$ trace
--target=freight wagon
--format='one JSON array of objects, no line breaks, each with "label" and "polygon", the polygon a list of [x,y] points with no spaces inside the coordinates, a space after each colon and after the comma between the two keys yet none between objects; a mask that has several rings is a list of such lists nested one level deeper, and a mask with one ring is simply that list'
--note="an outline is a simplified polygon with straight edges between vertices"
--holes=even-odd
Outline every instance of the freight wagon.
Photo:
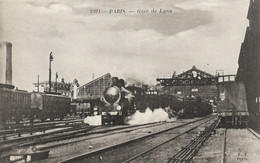
[{"label": "freight wagon", "polygon": [[30,114],[31,102],[31,94],[25,91],[24,91],[13,89],[0,88],[0,108],[1,124],[5,124],[8,119],[10,120],[11,119],[15,121],[16,123],[20,122],[23,117],[23,116],[27,116]]},{"label": "freight wagon", "polygon": [[217,111],[217,114],[220,119],[221,117],[221,125],[231,127],[240,127],[247,126],[248,124],[249,114],[246,99],[245,87],[243,83],[244,82],[238,82],[232,81],[230,82],[222,82],[217,85],[218,89]]}]

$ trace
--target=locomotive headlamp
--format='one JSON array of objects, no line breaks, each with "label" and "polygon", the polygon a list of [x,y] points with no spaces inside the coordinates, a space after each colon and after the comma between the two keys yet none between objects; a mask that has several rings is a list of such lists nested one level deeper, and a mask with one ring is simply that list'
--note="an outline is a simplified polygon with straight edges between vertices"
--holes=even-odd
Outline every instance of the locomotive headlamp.
[{"label": "locomotive headlamp", "polygon": [[121,106],[119,106],[121,105],[117,106],[116,110],[117,108],[117,110],[121,110]]},{"label": "locomotive headlamp", "polygon": [[34,146],[30,149],[34,152],[38,151],[36,150],[38,149]]}]

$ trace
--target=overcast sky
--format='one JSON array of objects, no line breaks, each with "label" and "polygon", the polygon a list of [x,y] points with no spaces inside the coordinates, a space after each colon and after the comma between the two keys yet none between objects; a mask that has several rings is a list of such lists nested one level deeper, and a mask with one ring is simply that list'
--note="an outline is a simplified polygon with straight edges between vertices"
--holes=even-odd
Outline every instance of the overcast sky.
[{"label": "overcast sky", "polygon": [[[79,83],[83,84],[91,80],[93,72],[97,77],[109,72],[113,76],[124,78],[128,76],[135,77],[149,84],[155,84],[157,75],[170,74],[175,70],[178,74],[189,69],[194,65],[198,68],[212,74],[218,69],[223,69],[226,74],[235,74],[237,70],[240,47],[243,41],[248,20],[246,19],[249,4],[249,0],[146,0],[86,0],[52,1],[48,0],[30,1],[19,0],[15,1],[6,1],[0,0],[0,35],[1,41],[8,41],[13,43],[13,84],[22,89],[32,90],[32,83],[37,81],[37,75],[40,75],[40,81],[48,81],[48,60],[50,52],[53,51],[54,59],[52,63],[53,79],[55,71],[59,73],[59,81],[63,77],[66,82],[72,82],[74,78],[78,79]],[[90,14],[90,9],[99,9],[103,12],[112,9],[125,9],[126,13],[120,13],[114,14],[110,13]],[[149,13],[141,14],[136,12],[138,9],[149,10]],[[158,13],[160,9],[171,10],[172,13]],[[150,13],[153,8],[157,13]]]}]

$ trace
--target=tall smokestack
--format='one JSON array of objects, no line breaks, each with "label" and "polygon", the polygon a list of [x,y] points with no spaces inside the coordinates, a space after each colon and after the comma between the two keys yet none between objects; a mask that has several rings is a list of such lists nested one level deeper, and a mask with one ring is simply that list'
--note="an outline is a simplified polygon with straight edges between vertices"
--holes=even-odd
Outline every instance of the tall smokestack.
[{"label": "tall smokestack", "polygon": [[6,63],[6,84],[12,85],[12,45],[9,41],[7,44],[6,42],[6,56],[7,54]]},{"label": "tall smokestack", "polygon": [[12,85],[12,44],[9,42],[2,42],[4,43],[0,43],[0,75],[0,82],[1,84],[5,84]]}]

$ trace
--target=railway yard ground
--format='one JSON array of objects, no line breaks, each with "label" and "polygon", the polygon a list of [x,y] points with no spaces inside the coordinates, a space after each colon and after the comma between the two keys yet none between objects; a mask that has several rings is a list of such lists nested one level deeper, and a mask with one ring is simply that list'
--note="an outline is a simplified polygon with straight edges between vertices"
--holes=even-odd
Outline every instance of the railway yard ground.
[{"label": "railway yard ground", "polygon": [[[260,158],[260,136],[250,128],[234,129],[217,128],[218,121],[217,117],[211,116],[205,118],[183,119],[179,119],[175,121],[167,122],[158,122],[145,124],[135,125],[105,126],[91,126],[81,123],[75,124],[63,128],[51,129],[56,132],[37,133],[32,135],[28,134],[22,135],[21,137],[9,138],[1,141],[1,147],[10,145],[13,147],[4,149],[1,153],[1,162],[26,162],[91,162],[179,162],[184,161],[199,162],[259,162]],[[33,158],[32,154],[41,152],[47,157],[40,160]],[[24,138],[29,137],[29,139]]]},{"label": "railway yard ground", "polygon": [[254,163],[260,161],[260,138],[258,134],[256,135],[253,134],[251,129],[229,129],[219,128],[216,130],[216,134],[212,135],[200,150],[198,154],[194,159],[194,162],[198,163],[215,162],[225,162],[229,163],[242,162],[250,162]]}]

